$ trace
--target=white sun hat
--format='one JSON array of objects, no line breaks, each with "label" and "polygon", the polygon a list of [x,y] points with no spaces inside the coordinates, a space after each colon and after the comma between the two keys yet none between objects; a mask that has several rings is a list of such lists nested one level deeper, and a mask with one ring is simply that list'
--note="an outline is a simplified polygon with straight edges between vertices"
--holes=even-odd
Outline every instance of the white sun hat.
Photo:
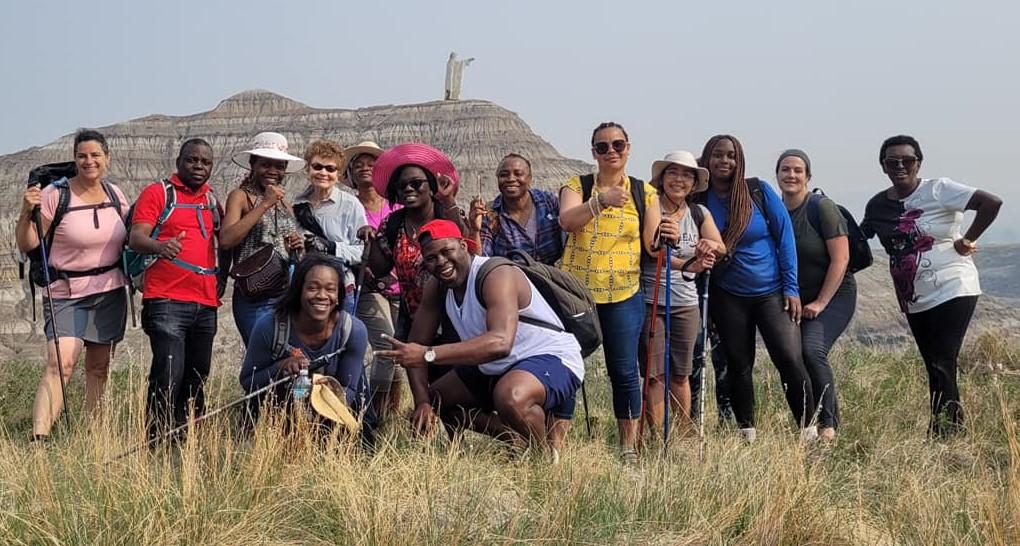
[{"label": "white sun hat", "polygon": [[278,160],[287,161],[286,173],[292,173],[302,170],[306,164],[303,159],[287,153],[288,145],[287,139],[281,134],[274,132],[263,132],[258,134],[253,138],[249,149],[233,156],[234,163],[246,169],[250,169],[250,156],[258,156]]}]

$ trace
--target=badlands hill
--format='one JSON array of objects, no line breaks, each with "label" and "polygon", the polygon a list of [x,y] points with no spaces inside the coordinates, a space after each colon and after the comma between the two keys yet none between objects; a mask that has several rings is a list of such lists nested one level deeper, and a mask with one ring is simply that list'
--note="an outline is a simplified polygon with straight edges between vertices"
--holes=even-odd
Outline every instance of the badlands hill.
[{"label": "badlands hill", "polygon": [[[185,116],[153,115],[99,128],[109,139],[113,157],[108,176],[133,199],[145,184],[172,171],[177,148],[185,138],[196,136],[209,140],[217,156],[212,185],[224,196],[242,170],[229,160],[233,154],[244,149],[253,134],[265,130],[279,131],[288,138],[292,152],[299,156],[310,141],[325,137],[349,145],[361,140],[375,140],[384,147],[407,141],[427,142],[449,154],[461,176],[463,196],[473,195],[480,184],[484,196],[495,196],[494,170],[500,158],[510,152],[522,153],[532,161],[537,186],[552,189],[571,175],[591,170],[590,164],[561,156],[553,146],[534,133],[517,114],[490,102],[475,100],[367,107],[359,109],[319,109],[267,91],[248,91],[227,98],[211,111]],[[12,226],[20,206],[20,196],[29,170],[36,165],[70,159],[73,127],[68,134],[48,144],[0,157],[0,355],[22,354],[36,359],[43,322],[31,323],[31,304],[25,284],[17,280]],[[899,344],[909,339],[905,322],[898,310],[882,254],[878,256],[876,265],[858,275],[860,297],[856,316],[846,339],[868,344]],[[977,256],[987,296],[979,304],[975,331],[985,328],[1016,330],[1020,323],[1020,285],[1012,276],[1020,267],[1020,245],[987,247]],[[236,355],[237,343],[228,304],[220,315],[221,345],[231,349],[225,355]],[[124,346],[129,352],[147,346],[140,331],[131,331]],[[291,193],[305,186],[298,173],[289,177]]]}]

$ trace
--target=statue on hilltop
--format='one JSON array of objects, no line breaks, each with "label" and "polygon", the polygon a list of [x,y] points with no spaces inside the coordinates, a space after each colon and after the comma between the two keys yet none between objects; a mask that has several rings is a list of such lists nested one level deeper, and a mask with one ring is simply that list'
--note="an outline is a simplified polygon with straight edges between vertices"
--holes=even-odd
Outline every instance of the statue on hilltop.
[{"label": "statue on hilltop", "polygon": [[464,68],[474,61],[475,58],[459,59],[455,52],[451,52],[448,60],[446,69],[445,90],[444,100],[459,100]]}]

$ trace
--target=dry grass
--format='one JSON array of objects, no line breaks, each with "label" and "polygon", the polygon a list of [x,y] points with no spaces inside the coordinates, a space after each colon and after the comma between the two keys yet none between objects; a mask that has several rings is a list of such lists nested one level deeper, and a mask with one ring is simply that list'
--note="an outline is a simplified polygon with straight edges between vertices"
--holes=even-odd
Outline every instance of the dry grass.
[{"label": "dry grass", "polygon": [[[741,445],[733,431],[709,422],[705,457],[700,459],[698,438],[676,438],[666,454],[652,441],[637,468],[622,467],[614,454],[605,375],[592,363],[589,391],[597,428],[594,440],[586,437],[582,420],[577,418],[560,465],[550,467],[539,454],[513,455],[493,441],[472,434],[453,444],[440,437],[427,442],[410,437],[402,421],[385,430],[378,450],[368,454],[343,437],[318,443],[304,429],[286,436],[274,418],[260,424],[253,438],[236,438],[231,418],[213,419],[197,429],[182,449],[146,451],[110,464],[108,458],[141,440],[144,375],[138,366],[124,366],[112,379],[106,414],[90,421],[80,418],[43,448],[28,444],[28,412],[38,367],[13,363],[0,368],[0,410],[7,427],[0,435],[0,544],[29,544],[686,544],[1020,544],[1020,444],[1016,422],[1020,378],[995,368],[962,377],[970,427],[966,435],[943,444],[925,440],[927,387],[917,354],[851,350],[834,354],[841,390],[844,427],[839,444],[828,448],[801,446],[787,417],[775,372],[766,364],[758,366],[760,439],[754,446]],[[1017,348],[981,339],[967,347],[969,362],[992,359],[988,354],[1017,355]],[[213,378],[209,398],[215,403],[229,401],[238,394],[232,369]],[[80,379],[72,382],[72,405],[80,404]]]}]

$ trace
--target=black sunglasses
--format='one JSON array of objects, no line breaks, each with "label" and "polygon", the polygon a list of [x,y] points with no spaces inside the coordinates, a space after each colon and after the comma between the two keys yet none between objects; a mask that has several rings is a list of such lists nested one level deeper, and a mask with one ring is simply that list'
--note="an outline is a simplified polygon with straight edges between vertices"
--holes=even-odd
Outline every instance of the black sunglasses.
[{"label": "black sunglasses", "polygon": [[612,141],[612,143],[604,142],[596,142],[593,146],[593,150],[599,155],[604,155],[609,152],[610,148],[619,154],[622,154],[625,150],[628,142],[622,139]]},{"label": "black sunglasses", "polygon": [[888,169],[893,169],[899,167],[901,164],[904,168],[908,169],[912,168],[918,161],[916,157],[910,156],[903,157],[888,157],[883,160],[884,166]]},{"label": "black sunglasses", "polygon": [[407,188],[411,188],[415,191],[421,191],[428,186],[428,179],[412,179],[408,180],[398,181],[394,184],[397,191],[403,191]]},{"label": "black sunglasses", "polygon": [[336,172],[340,169],[335,165],[329,164],[311,163],[310,168],[315,171],[319,171],[324,170],[327,172],[332,173]]}]

